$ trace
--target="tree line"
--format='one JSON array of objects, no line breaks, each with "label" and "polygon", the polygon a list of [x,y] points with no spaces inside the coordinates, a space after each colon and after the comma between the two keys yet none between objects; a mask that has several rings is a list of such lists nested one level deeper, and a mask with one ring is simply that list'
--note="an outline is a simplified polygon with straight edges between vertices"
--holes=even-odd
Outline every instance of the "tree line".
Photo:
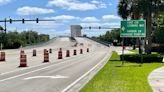
[{"label": "tree line", "polygon": [[18,31],[10,32],[12,31],[5,33],[1,31],[0,34],[0,43],[4,44],[3,45],[4,50],[5,49],[9,49],[18,48],[22,46],[25,46],[34,44],[47,41],[49,40],[49,35],[45,34],[38,34],[38,32],[30,30],[29,31],[17,32]]}]

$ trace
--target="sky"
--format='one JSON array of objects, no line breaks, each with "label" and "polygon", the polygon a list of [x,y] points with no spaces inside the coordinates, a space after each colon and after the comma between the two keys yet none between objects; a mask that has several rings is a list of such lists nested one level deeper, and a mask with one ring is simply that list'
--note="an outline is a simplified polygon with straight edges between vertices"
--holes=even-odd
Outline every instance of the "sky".
[{"label": "sky", "polygon": [[[12,31],[16,30],[20,31],[29,30],[37,31],[38,33],[42,33],[49,34],[51,37],[63,35],[70,35],[70,25],[80,25],[83,27],[90,27],[88,26],[95,27],[99,27],[99,26],[103,27],[116,28],[120,27],[120,24],[121,18],[118,16],[117,11],[118,0],[0,0],[0,12],[1,10],[0,16],[0,20],[4,20],[5,18],[10,19],[23,19],[21,18],[28,19],[37,19],[35,18],[44,19],[52,19],[56,21],[51,22],[45,21],[47,22],[43,22],[43,21],[38,23],[34,22],[25,22],[25,24],[22,24],[22,22],[13,22],[12,24],[8,23],[7,24],[7,31]],[[105,32],[109,30],[107,29],[100,29],[102,30],[96,29],[83,29],[81,34],[85,34],[88,36],[97,36],[101,34],[105,34]],[[1,26],[4,26],[4,23],[0,23]]]}]

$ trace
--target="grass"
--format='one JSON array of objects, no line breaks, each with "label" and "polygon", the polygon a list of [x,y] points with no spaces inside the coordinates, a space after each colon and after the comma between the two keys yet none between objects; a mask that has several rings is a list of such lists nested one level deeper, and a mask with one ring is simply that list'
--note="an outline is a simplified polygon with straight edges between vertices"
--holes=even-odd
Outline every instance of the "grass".
[{"label": "grass", "polygon": [[137,50],[129,50],[135,54],[139,54],[139,51]]},{"label": "grass", "polygon": [[119,57],[116,52],[113,52],[113,54],[111,58],[105,66],[94,76],[92,80],[91,80],[79,91],[82,92],[152,92],[151,88],[148,83],[148,79],[147,78],[150,72],[155,69],[162,66],[164,65],[161,63],[146,63],[141,66],[143,67],[139,67],[139,65],[135,63],[126,62],[124,66],[120,66],[121,64]]},{"label": "grass", "polygon": [[[139,50],[131,50],[130,51],[135,53],[133,54],[139,54]],[[157,52],[152,52],[152,54],[160,54]],[[142,53],[145,54],[145,52]]]}]

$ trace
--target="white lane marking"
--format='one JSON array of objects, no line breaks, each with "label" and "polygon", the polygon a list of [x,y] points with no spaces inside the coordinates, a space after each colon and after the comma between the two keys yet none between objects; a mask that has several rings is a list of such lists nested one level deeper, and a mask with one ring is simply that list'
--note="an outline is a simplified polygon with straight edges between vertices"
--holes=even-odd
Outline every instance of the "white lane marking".
[{"label": "white lane marking", "polygon": [[0,82],[1,82],[15,78],[25,75],[35,72],[46,69],[53,66],[64,63],[66,62],[62,62],[62,63],[55,64],[45,67],[32,71],[22,74],[11,77],[4,79],[0,80]]},{"label": "white lane marking", "polygon": [[11,71],[2,73],[0,75],[4,75],[15,72],[25,70],[37,67],[49,64],[49,63],[44,64],[43,62],[42,64],[41,64],[34,66],[29,67],[20,69],[18,70]]},{"label": "white lane marking", "polygon": [[72,87],[76,84],[82,79],[86,76],[96,68],[102,63],[109,58],[109,52],[101,61],[92,68],[87,72],[79,78],[69,85],[64,89],[60,92],[66,92]]},{"label": "white lane marking", "polygon": [[[50,67],[64,63],[66,63],[64,62],[60,62],[62,63],[58,63],[56,64],[50,65],[46,67],[41,68],[33,71],[27,72],[23,74],[18,75],[4,79],[0,80],[0,82],[6,81],[12,79],[22,76],[32,73],[42,70],[46,69]],[[84,56],[80,56],[82,57],[75,58],[72,60],[77,60],[82,58]],[[66,62],[69,62],[73,59],[71,59],[67,61]],[[79,62],[75,62],[72,64],[77,63]]]},{"label": "white lane marking", "polygon": [[[2,73],[0,73],[0,75],[5,75],[11,73],[20,71],[24,70],[28,70],[29,69],[38,67],[43,66],[51,63],[45,63],[47,64],[43,63],[35,66],[33,66],[29,67],[20,69],[18,70],[11,71]],[[66,59],[61,62],[72,60],[70,59],[72,59],[74,58],[70,58],[68,59]],[[54,62],[50,64],[56,64],[54,63],[59,64],[61,63],[57,63],[62,61],[56,61],[58,62]],[[81,55],[79,58],[82,57]],[[85,53],[85,55],[86,55],[86,54]]]},{"label": "white lane marking", "polygon": [[23,80],[28,80],[33,79],[44,78],[55,79],[59,79],[70,78],[67,76],[55,75],[57,76],[36,76],[24,78]]}]

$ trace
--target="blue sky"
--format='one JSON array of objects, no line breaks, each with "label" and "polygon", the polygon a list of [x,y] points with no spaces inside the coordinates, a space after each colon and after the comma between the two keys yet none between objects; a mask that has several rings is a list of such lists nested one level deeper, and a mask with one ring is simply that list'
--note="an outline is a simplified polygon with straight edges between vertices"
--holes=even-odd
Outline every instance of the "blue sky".
[{"label": "blue sky", "polygon": [[[70,25],[80,25],[84,27],[93,26],[91,27],[96,27],[100,26],[105,27],[119,27],[121,18],[117,15],[117,5],[119,0],[0,0],[0,10],[1,12],[0,16],[0,20],[3,20],[4,18],[21,19],[23,18],[28,19],[37,19],[35,18],[44,19],[53,19],[57,21],[53,22],[41,22],[37,24],[34,22],[26,22],[25,24],[19,23],[6,24],[9,31],[18,30],[18,31],[29,30],[31,29],[40,33],[43,33],[50,34],[52,38],[54,36],[65,35],[69,35],[70,33]],[[89,36],[97,36],[101,34],[103,34],[107,31],[106,29],[102,30],[95,29],[89,30],[90,29],[81,30],[83,34],[87,34]],[[1,23],[0,24],[2,26],[5,24]]]}]

